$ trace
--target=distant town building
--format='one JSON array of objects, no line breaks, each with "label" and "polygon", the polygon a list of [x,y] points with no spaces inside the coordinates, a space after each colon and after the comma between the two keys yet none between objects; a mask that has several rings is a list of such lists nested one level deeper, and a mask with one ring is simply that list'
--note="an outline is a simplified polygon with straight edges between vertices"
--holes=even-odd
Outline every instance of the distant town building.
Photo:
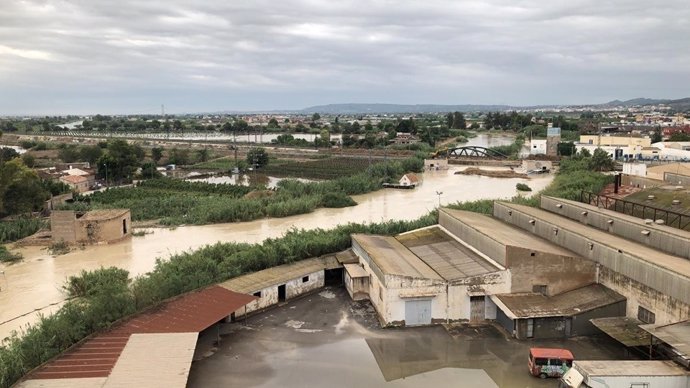
[{"label": "distant town building", "polygon": [[66,184],[74,191],[78,193],[81,193],[89,190],[89,183],[87,178],[83,176],[73,175],[66,175],[68,176],[63,176],[59,178],[60,181]]}]

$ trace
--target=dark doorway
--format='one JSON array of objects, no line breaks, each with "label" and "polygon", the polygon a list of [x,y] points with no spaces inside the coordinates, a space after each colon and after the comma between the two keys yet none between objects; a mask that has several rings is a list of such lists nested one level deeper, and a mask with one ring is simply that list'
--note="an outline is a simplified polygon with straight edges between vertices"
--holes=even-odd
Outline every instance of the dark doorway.
[{"label": "dark doorway", "polygon": [[282,302],[286,300],[286,285],[280,285],[278,288],[278,298],[279,302]]},{"label": "dark doorway", "polygon": [[122,220],[123,230],[123,234],[127,234],[127,229],[126,220]]},{"label": "dark doorway", "polygon": [[325,270],[325,286],[343,286],[343,268],[336,268],[334,269]]}]

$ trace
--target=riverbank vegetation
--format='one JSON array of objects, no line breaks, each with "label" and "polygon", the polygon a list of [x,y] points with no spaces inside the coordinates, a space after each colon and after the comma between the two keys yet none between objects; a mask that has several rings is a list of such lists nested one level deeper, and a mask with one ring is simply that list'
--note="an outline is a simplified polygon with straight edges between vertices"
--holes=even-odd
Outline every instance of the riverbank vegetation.
[{"label": "riverbank vegetation", "polygon": [[[396,181],[406,172],[420,172],[423,167],[423,160],[415,158],[371,165],[356,174],[319,182],[303,182],[287,179],[279,182],[275,191],[266,191],[265,187],[251,187],[235,185],[180,181],[166,178],[143,181],[133,188],[113,188],[87,196],[78,196],[73,204],[65,205],[66,209],[81,210],[112,208],[130,208],[133,221],[157,220],[164,225],[200,224],[248,221],[266,217],[283,217],[311,212],[320,207],[337,207],[352,206],[356,204],[349,196],[367,193],[380,189],[382,184]],[[251,192],[265,192],[267,195],[249,195]]]},{"label": "riverbank vegetation", "polygon": [[87,272],[69,278],[65,288],[71,298],[53,315],[41,317],[37,323],[29,326],[20,333],[15,333],[3,342],[0,348],[0,387],[5,388],[10,386],[25,374],[65,350],[90,334],[109,327],[116,321],[168,298],[237,276],[275,266],[344,250],[351,245],[351,233],[369,233],[391,235],[431,225],[436,222],[437,214],[433,212],[414,221],[394,221],[372,224],[345,224],[330,230],[291,230],[280,238],[266,240],[261,244],[219,243],[190,252],[174,255],[168,260],[158,260],[155,267],[151,272],[133,279],[122,269],[108,268]]},{"label": "riverbank vegetation", "polygon": [[0,223],[0,244],[16,241],[33,234],[42,228],[46,227],[48,223],[44,220],[39,218],[31,218],[23,217],[12,220],[2,221]]}]

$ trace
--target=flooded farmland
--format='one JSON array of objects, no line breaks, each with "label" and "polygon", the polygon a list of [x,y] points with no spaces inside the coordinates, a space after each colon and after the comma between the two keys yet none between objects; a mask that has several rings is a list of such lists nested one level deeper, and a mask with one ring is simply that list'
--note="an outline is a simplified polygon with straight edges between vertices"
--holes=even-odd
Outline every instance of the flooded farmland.
[{"label": "flooded farmland", "polygon": [[[149,234],[115,244],[94,246],[76,250],[64,255],[53,257],[43,248],[29,247],[17,249],[24,257],[24,261],[13,265],[0,264],[0,333],[1,339],[28,323],[36,320],[39,313],[46,314],[57,309],[64,298],[61,288],[66,278],[81,271],[113,266],[124,268],[134,275],[145,273],[153,268],[157,258],[166,259],[173,254],[190,250],[218,242],[237,242],[256,243],[268,238],[279,237],[291,229],[331,228],[339,224],[350,222],[363,223],[379,222],[389,220],[410,220],[415,219],[444,204],[488,198],[509,198],[517,194],[515,186],[518,182],[526,183],[536,192],[547,186],[554,177],[550,175],[542,175],[527,179],[512,178],[505,179],[476,176],[454,175],[454,172],[465,167],[455,166],[446,171],[434,171],[420,174],[424,183],[414,190],[401,190],[387,189],[353,197],[358,206],[335,209],[318,209],[312,213],[282,218],[263,219],[250,222],[148,229]],[[510,138],[500,137],[493,139],[484,135],[477,144],[490,145],[509,142]]]}]

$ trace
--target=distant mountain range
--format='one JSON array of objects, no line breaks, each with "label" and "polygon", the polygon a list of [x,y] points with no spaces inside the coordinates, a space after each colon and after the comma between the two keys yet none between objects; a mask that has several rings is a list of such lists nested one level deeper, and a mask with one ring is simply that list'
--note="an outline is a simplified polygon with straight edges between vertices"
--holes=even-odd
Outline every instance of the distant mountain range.
[{"label": "distant mountain range", "polygon": [[505,111],[519,109],[545,109],[571,106],[599,108],[609,108],[619,106],[623,106],[627,107],[664,104],[674,109],[682,111],[690,109],[690,98],[676,99],[662,99],[637,98],[624,101],[616,100],[602,104],[580,105],[550,105],[528,106],[493,105],[472,105],[474,104],[452,105],[418,104],[412,105],[398,104],[370,103],[350,103],[321,105],[309,107],[298,111],[298,113],[309,114],[317,113],[334,114],[346,114],[389,113],[397,114],[406,113],[435,113],[450,112]]}]

